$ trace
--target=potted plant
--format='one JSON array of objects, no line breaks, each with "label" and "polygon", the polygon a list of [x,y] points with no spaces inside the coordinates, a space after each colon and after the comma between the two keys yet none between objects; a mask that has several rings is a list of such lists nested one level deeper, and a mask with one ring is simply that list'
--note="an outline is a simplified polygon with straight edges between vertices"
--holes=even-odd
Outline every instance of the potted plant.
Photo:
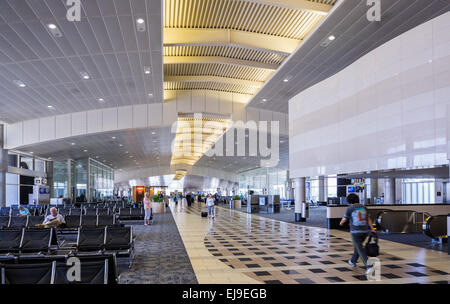
[{"label": "potted plant", "polygon": [[154,195],[150,198],[152,198],[152,208],[154,213],[164,213],[164,205],[163,201],[164,201],[163,197],[159,197],[158,195]]},{"label": "potted plant", "polygon": [[233,198],[234,205],[234,209],[242,208],[241,207],[241,199],[239,195],[235,195]]}]

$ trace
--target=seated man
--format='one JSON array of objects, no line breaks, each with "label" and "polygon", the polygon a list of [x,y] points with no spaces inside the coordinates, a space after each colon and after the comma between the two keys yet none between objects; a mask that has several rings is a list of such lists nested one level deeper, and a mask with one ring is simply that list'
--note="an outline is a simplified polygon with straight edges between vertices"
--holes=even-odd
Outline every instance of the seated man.
[{"label": "seated man", "polygon": [[18,208],[19,210],[19,215],[22,216],[29,216],[30,214],[29,209],[24,207],[20,205]]},{"label": "seated man", "polygon": [[40,227],[48,228],[51,227],[57,227],[62,225],[66,223],[65,222],[64,217],[60,214],[58,212],[56,208],[54,207],[50,209],[50,214],[44,219],[43,224],[37,226]]}]

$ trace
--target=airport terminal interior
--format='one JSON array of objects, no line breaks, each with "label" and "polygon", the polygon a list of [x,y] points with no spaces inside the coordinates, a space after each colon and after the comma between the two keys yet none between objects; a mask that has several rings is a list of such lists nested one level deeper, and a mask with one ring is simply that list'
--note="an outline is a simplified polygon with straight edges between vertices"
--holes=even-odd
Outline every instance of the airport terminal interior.
[{"label": "airport terminal interior", "polygon": [[[0,284],[68,284],[72,283],[123,284],[444,284],[450,283],[450,250],[448,244],[450,221],[450,0],[24,0],[0,0]],[[352,265],[355,238],[347,225],[341,222],[355,196],[363,206],[371,238],[364,241],[360,259]],[[365,266],[364,254],[372,264]],[[378,254],[371,253],[377,245]]]}]

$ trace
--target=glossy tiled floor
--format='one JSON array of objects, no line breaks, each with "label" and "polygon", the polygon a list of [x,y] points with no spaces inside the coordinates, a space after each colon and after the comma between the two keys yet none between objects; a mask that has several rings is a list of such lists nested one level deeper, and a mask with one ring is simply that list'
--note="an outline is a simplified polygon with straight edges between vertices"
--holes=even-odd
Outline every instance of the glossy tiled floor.
[{"label": "glossy tiled floor", "polygon": [[216,219],[201,218],[200,214],[201,208],[199,204],[195,204],[191,207],[171,204],[172,212],[199,283],[282,283],[286,284],[329,283],[448,283],[450,279],[450,257],[445,253],[387,241],[380,240],[381,281],[367,281],[361,261],[356,268],[352,268],[346,263],[354,250],[348,233],[336,230],[330,230],[282,222],[216,206]]}]

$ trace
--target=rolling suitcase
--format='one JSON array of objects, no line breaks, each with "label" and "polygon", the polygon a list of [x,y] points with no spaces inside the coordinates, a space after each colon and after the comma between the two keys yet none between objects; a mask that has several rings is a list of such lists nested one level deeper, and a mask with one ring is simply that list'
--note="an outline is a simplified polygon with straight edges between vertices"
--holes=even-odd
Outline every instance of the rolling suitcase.
[{"label": "rolling suitcase", "polygon": [[208,215],[208,213],[204,211],[202,212],[201,213],[201,217],[207,217]]}]

